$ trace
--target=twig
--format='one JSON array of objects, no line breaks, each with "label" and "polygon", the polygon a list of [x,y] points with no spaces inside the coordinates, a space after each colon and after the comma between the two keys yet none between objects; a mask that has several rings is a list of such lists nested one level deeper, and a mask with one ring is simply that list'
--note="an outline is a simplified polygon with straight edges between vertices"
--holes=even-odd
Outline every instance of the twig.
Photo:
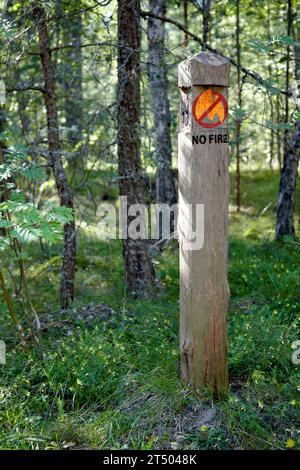
[{"label": "twig", "polygon": [[17,328],[18,331],[21,337],[21,342],[22,346],[26,348],[27,347],[25,338],[24,331],[20,322],[17,317],[17,315],[10,295],[7,289],[2,271],[0,269],[0,285],[7,308],[10,315]]},{"label": "twig", "polygon": [[31,91],[29,90],[36,91],[40,91],[41,93],[45,93],[45,89],[43,87],[39,86],[31,85],[27,85],[29,86],[17,87],[11,88],[7,88],[6,91],[7,93],[18,92]]},{"label": "twig", "polygon": [[[50,52],[50,53],[65,49],[73,48],[77,49],[82,48],[97,46],[99,46],[120,47],[119,45],[111,43],[112,42],[98,42],[82,44],[77,45],[71,44],[61,45],[46,49]],[[40,52],[36,51],[29,51],[28,54],[33,56],[40,55]]]},{"label": "twig", "polygon": [[[65,319],[64,320],[60,320],[46,324],[46,325],[40,327],[39,331],[44,331],[52,327],[58,327],[62,325],[64,323],[68,323],[72,324],[73,323],[69,320]],[[35,332],[32,332],[30,333],[24,337],[24,340],[27,341],[33,337],[35,336]]]}]

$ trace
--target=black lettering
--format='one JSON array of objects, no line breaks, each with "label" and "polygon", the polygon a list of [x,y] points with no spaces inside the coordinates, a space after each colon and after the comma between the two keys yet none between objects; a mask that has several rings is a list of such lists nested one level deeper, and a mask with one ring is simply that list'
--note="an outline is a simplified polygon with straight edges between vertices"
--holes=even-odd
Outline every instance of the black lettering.
[{"label": "black lettering", "polygon": [[199,137],[198,136],[194,136],[193,134],[192,139],[192,144],[199,144]]}]

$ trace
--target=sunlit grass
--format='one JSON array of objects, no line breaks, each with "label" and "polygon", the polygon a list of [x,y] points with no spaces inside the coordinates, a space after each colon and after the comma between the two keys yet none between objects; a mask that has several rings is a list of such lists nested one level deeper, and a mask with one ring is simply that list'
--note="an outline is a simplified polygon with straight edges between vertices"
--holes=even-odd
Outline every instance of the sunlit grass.
[{"label": "sunlit grass", "polygon": [[[117,241],[99,241],[93,232],[89,232],[89,223],[78,232],[78,267],[76,279],[77,300],[72,309],[73,320],[64,327],[48,329],[43,335],[46,361],[42,364],[14,347],[10,338],[13,332],[3,309],[1,318],[2,334],[8,345],[7,365],[0,368],[0,448],[28,449],[39,448],[119,448],[140,449],[173,448],[194,449],[251,448],[285,448],[292,440],[295,448],[299,448],[299,412],[300,368],[291,362],[292,342],[300,338],[300,302],[298,291],[300,272],[300,244],[296,241],[288,240],[282,243],[272,242],[275,216],[274,206],[264,209],[277,194],[278,174],[266,171],[262,173],[244,174],[242,180],[242,206],[240,214],[232,211],[230,217],[229,279],[231,292],[229,315],[229,352],[230,392],[227,402],[213,403],[209,394],[193,394],[179,378],[178,355],[179,304],[178,299],[178,251],[176,242],[172,242],[154,261],[162,285],[161,292],[150,299],[134,302],[125,292],[121,243]],[[60,246],[41,253],[39,247],[34,247],[28,277],[35,304],[41,316],[59,311],[58,298],[60,268],[57,258]],[[109,318],[96,318],[89,324],[79,317],[83,307],[90,303],[107,305],[113,310]],[[92,221],[94,208],[83,208]]]}]

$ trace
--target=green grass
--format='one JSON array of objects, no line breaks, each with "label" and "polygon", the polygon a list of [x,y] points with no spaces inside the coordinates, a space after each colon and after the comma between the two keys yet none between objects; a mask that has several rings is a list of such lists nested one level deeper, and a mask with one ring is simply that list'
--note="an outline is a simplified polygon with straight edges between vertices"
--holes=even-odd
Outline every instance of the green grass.
[{"label": "green grass", "polygon": [[[176,244],[170,246],[154,262],[163,287],[153,299],[134,301],[125,295],[120,242],[99,242],[85,226],[80,230],[77,281],[77,300],[65,325],[44,331],[43,338],[46,357],[43,364],[15,347],[14,332],[3,306],[0,324],[2,337],[7,343],[7,365],[0,368],[0,448],[5,449],[58,449],[62,448],[107,449],[155,449],[159,448],[202,449],[268,449],[285,448],[288,444],[300,450],[300,365],[294,365],[291,360],[293,341],[300,339],[300,300],[298,287],[300,275],[300,245],[298,241],[273,242],[274,206],[278,182],[276,173],[265,171],[244,174],[242,181],[242,209],[240,215],[231,210],[229,279],[231,291],[231,302],[229,312],[229,352],[230,390],[228,401],[215,404],[209,394],[195,394],[180,380],[178,365],[178,257]],[[42,254],[33,246],[29,273],[31,291],[41,317],[59,311],[57,295],[59,282],[58,247]],[[109,317],[96,316],[90,323],[83,320],[84,305],[107,304],[113,311]]]}]

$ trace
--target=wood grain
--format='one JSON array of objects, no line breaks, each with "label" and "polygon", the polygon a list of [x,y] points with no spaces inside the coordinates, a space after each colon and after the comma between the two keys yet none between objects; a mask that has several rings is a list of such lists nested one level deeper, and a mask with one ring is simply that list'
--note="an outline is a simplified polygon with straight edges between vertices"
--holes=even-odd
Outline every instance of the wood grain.
[{"label": "wood grain", "polygon": [[[178,144],[179,152],[179,222],[178,227],[180,243],[180,350],[182,378],[196,389],[209,388],[218,398],[226,395],[228,384],[227,353],[227,315],[229,292],[227,277],[228,211],[229,187],[228,162],[229,148],[226,142],[227,130],[227,119],[217,127],[211,129],[200,126],[192,116],[192,104],[196,97],[205,90],[210,88],[228,98],[227,88],[229,81],[229,63],[218,56],[215,61],[211,53],[203,52],[179,64],[179,82],[181,89],[180,131]],[[190,240],[193,228],[187,221],[187,205],[204,204],[204,243],[202,248],[195,248]],[[193,142],[193,136],[201,136],[202,144]],[[201,227],[197,227],[197,233],[200,237]],[[215,136],[220,136],[219,141],[215,142]],[[200,78],[204,83],[199,82]]]}]

